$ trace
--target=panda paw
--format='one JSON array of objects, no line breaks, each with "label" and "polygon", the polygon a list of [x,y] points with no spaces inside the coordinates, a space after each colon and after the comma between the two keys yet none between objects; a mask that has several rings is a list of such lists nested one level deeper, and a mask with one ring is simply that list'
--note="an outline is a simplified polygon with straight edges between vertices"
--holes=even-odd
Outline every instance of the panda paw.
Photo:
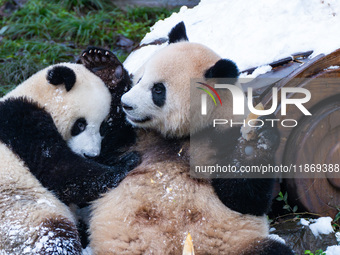
[{"label": "panda paw", "polygon": [[[274,124],[272,127],[272,122],[264,121],[264,125],[260,127],[254,129],[254,135],[252,140],[248,140],[241,136],[238,140],[237,147],[235,151],[238,155],[245,160],[252,160],[256,158],[258,160],[266,158],[269,159],[273,158],[276,150],[279,144],[280,140],[279,132],[277,126]],[[276,116],[269,116],[262,116],[258,119],[272,119]]]},{"label": "panda paw", "polygon": [[[263,149],[271,150],[275,151],[279,145],[280,141],[280,136],[279,131],[276,124],[274,122],[274,125],[270,122],[263,120],[264,124],[262,127],[256,128],[255,133],[258,138],[257,142],[257,146],[259,147],[263,147]],[[270,115],[268,116],[262,116],[258,119],[275,119],[275,115]]]},{"label": "panda paw", "polygon": [[258,118],[262,120],[263,120],[264,124],[262,127],[259,127],[255,129],[255,133],[257,138],[257,146],[258,148],[262,148],[266,150],[271,150],[275,151],[277,148],[279,144],[280,140],[279,132],[276,123],[272,124],[273,123],[269,121],[265,121],[265,119],[275,119],[275,115],[270,115],[268,116],[262,116]]},{"label": "panda paw", "polygon": [[81,55],[76,63],[82,64],[91,71],[101,78],[104,82],[110,89],[114,89],[119,82],[123,80],[125,73],[125,71],[121,63],[115,55],[111,51],[107,50],[97,47],[93,47],[91,46],[86,49]]}]

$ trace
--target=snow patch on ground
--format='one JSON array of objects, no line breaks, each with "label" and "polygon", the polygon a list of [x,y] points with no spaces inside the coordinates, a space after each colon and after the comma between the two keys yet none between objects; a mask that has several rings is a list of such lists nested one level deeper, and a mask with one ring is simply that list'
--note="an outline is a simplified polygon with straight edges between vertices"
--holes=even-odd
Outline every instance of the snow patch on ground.
[{"label": "snow patch on ground", "polygon": [[336,232],[335,235],[336,239],[339,245],[340,243],[340,232]]},{"label": "snow patch on ground", "polygon": [[325,234],[326,235],[334,232],[332,225],[331,226],[332,218],[330,217],[321,217],[315,220],[307,220],[303,218],[300,220],[300,224],[304,226],[309,226],[309,227],[314,235],[316,237],[317,237],[321,234]]},{"label": "snow patch on ground", "polygon": [[[227,1],[215,0],[201,0],[200,4],[194,8],[190,9],[182,7],[179,12],[172,14],[169,18],[159,21],[151,28],[151,32],[144,37],[141,44],[146,44],[160,38],[166,38],[170,30],[179,22],[184,21],[187,29],[188,38],[192,42],[199,42],[211,48],[224,58],[228,58],[236,62],[240,70],[265,65],[298,52],[314,50],[313,57],[321,53],[327,54],[340,48],[339,34],[340,28],[340,1],[334,0],[284,0],[259,0],[255,1],[249,0],[231,0]],[[124,64],[130,73],[134,73],[153,53],[166,45],[166,43],[160,46],[156,45],[145,47],[131,54]]]},{"label": "snow patch on ground", "polygon": [[309,226],[310,222],[307,220],[303,218],[300,220],[300,224],[304,226]]},{"label": "snow patch on ground", "polygon": [[326,250],[326,255],[339,255],[340,253],[340,246],[339,246],[333,245],[335,246],[329,246]]},{"label": "snow patch on ground", "polygon": [[334,232],[334,231],[331,224],[332,220],[332,218],[330,217],[321,217],[317,219],[315,223],[310,224],[309,226],[313,234],[317,237],[321,234],[325,234],[326,235]]}]

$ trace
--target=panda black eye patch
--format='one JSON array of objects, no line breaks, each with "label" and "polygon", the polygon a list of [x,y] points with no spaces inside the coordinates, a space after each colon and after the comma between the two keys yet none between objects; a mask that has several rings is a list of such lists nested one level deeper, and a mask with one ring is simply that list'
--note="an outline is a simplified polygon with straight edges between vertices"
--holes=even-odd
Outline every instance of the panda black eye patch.
[{"label": "panda black eye patch", "polygon": [[163,83],[155,83],[153,87],[152,88],[152,97],[154,104],[158,106],[158,107],[162,107],[165,103],[166,95],[166,89]]},{"label": "panda black eye patch", "polygon": [[108,123],[104,120],[101,124],[100,129],[100,135],[103,136],[105,135],[109,128],[109,127]]},{"label": "panda black eye patch", "polygon": [[86,129],[87,123],[85,119],[83,118],[79,118],[74,124],[71,130],[71,135],[74,136],[75,136],[81,133]]}]

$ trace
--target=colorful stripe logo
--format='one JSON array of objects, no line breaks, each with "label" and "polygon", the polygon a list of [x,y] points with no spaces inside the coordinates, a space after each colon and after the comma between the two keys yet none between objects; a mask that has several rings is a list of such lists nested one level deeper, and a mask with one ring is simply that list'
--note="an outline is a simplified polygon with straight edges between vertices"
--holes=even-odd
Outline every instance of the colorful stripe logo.
[{"label": "colorful stripe logo", "polygon": [[[200,82],[196,82],[206,87],[212,91],[217,97],[222,107],[222,102],[220,97],[216,90],[214,88],[207,84]],[[214,97],[210,91],[206,89],[200,87],[196,87],[201,90],[202,90],[208,94],[212,99],[214,102],[216,106],[217,104],[217,103]]]}]

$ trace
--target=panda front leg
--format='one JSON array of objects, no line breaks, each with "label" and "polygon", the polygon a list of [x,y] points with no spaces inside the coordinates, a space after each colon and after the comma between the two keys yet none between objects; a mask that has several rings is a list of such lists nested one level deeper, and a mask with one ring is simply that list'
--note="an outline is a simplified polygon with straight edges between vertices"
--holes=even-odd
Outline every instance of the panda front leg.
[{"label": "panda front leg", "polygon": [[[212,184],[216,193],[221,201],[229,208],[243,214],[249,214],[257,216],[262,216],[268,212],[271,206],[272,192],[275,180],[272,178],[217,178],[212,180]],[[239,171],[241,166],[249,166],[274,165],[274,155],[279,144],[279,133],[276,126],[272,127],[271,124],[264,124],[262,127],[255,129],[255,138],[249,141],[240,136],[235,142],[235,146],[233,152],[227,161],[231,164],[236,165]],[[293,251],[285,244],[267,237],[267,238],[256,240],[251,247],[242,253],[244,255],[294,255]]]},{"label": "panda front leg", "polygon": [[252,246],[246,251],[241,254],[243,255],[294,255],[294,252],[287,246],[282,242],[278,240],[275,240],[271,238],[268,237],[260,240],[256,240]]},{"label": "panda front leg", "polygon": [[[79,171],[71,178],[63,182],[60,178],[52,180],[52,183],[49,179],[47,186],[50,186],[58,195],[61,200],[67,204],[73,203],[81,207],[88,205],[88,203],[98,198],[102,194],[106,193],[109,189],[117,187],[119,183],[123,180],[130,170],[134,169],[138,164],[140,160],[140,155],[136,152],[130,152],[120,160],[121,161],[113,166],[107,166],[97,163],[92,160],[88,160],[74,154],[74,160],[72,163],[68,162],[64,162],[66,166],[65,171],[65,176],[67,175],[67,171],[71,172]],[[46,175],[45,181],[48,177]]]},{"label": "panda front leg", "polygon": [[58,131],[50,114],[37,104],[25,98],[16,98],[0,102],[0,141],[11,148],[16,155],[23,161],[30,171],[40,182],[45,187],[54,192],[64,203],[68,204],[73,203],[82,206],[96,199],[110,188],[116,187],[129,171],[133,169],[139,162],[140,158],[137,153],[130,153],[118,163],[113,166],[107,166],[103,165],[74,153],[69,147]]},{"label": "panda front leg", "polygon": [[[228,207],[243,214],[250,214],[258,216],[261,216],[267,213],[270,208],[272,191],[274,184],[274,178],[216,178],[212,180],[212,184],[216,193],[222,202]],[[270,122],[265,124],[260,128],[255,129],[255,138],[248,141],[241,136],[236,140],[233,151],[228,158],[226,163],[237,167],[238,172],[242,166],[259,166],[263,165],[274,164],[274,155],[279,143],[279,133],[276,126],[272,127]]]}]

